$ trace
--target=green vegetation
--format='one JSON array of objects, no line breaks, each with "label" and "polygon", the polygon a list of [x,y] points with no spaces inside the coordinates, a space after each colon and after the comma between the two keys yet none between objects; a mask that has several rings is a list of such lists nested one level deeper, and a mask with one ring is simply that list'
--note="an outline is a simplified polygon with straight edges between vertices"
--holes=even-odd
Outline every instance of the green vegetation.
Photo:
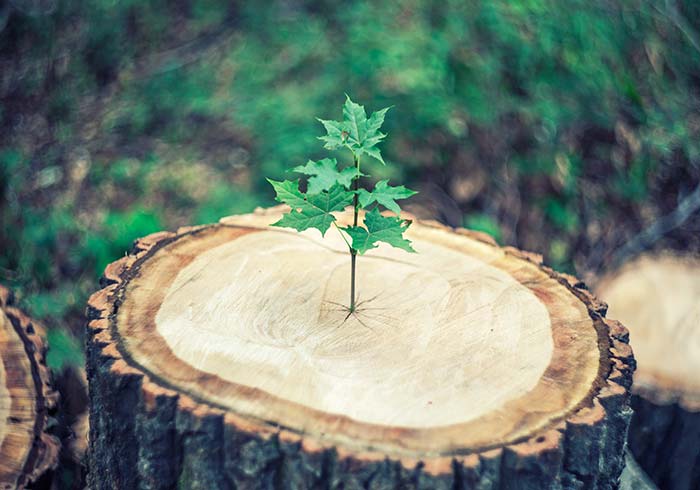
[{"label": "green vegetation", "polygon": [[[361,172],[361,156],[366,155],[385,164],[377,144],[387,136],[380,132],[388,108],[375,112],[368,118],[364,108],[347,97],[343,109],[343,121],[320,120],[328,134],[318,138],[325,142],[324,148],[331,150],[342,148],[350,150],[353,164],[339,171],[336,159],[324,159],[317,162],[309,160],[306,165],[294,167],[292,171],[308,176],[306,193],[299,191],[299,181],[279,181],[269,180],[276,192],[276,199],[290,206],[291,210],[272,226],[288,227],[301,231],[311,228],[317,229],[324,236],[330,225],[334,225],[347,245],[351,258],[350,302],[348,307],[350,314],[356,310],[356,256],[376,247],[379,241],[409,252],[415,252],[403,234],[411,223],[399,217],[400,207],[396,200],[408,198],[417,193],[402,186],[390,187],[387,180],[380,181],[371,191],[359,187],[360,178],[369,176]],[[353,226],[338,227],[333,212],[343,211],[351,202],[353,206]],[[392,211],[398,216],[382,216],[379,211],[379,204]],[[357,225],[360,209],[368,210],[363,220],[365,227]]]},{"label": "green vegetation", "polygon": [[[222,0],[57,1],[24,8],[22,2],[11,2],[0,38],[0,280],[15,289],[28,308],[52,326],[82,331],[82,309],[104,263],[122,256],[133,238],[157,229],[216,220],[219,216],[273,203],[273,194],[264,178],[283,179],[288,166],[311,159],[319,164],[325,156],[314,144],[319,125],[308,114],[330,114],[345,90],[371,107],[395,106],[384,127],[393,137],[382,146],[382,157],[389,165],[362,162],[377,181],[402,182],[421,191],[410,203],[411,212],[455,225],[467,224],[498,236],[503,242],[538,251],[557,268],[596,272],[604,256],[657,217],[671,211],[700,179],[700,4],[694,0],[613,2],[600,0],[441,1],[349,2],[340,7],[324,1],[227,2]],[[698,248],[693,230],[670,235],[673,243]],[[352,155],[336,155],[339,168],[352,167]],[[320,168],[312,185],[325,186],[325,171]]]}]

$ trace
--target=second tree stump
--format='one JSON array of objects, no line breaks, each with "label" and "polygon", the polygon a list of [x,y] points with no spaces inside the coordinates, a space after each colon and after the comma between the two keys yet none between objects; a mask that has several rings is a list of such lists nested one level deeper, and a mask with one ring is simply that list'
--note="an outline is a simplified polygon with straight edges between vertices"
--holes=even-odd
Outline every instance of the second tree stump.
[{"label": "second tree stump", "polygon": [[60,445],[57,439],[46,432],[49,413],[55,407],[57,395],[49,386],[49,373],[45,363],[45,346],[42,338],[43,329],[32,321],[20,310],[11,305],[11,295],[8,289],[0,285],[0,490],[21,489],[38,481],[57,464]]},{"label": "second tree stump", "polygon": [[635,412],[631,423],[629,442],[631,450],[641,466],[663,490],[687,490],[700,488],[700,259],[667,254],[640,256],[603,279],[598,288],[601,296],[610,302],[612,315],[629,324],[640,367],[635,374],[632,404]]}]

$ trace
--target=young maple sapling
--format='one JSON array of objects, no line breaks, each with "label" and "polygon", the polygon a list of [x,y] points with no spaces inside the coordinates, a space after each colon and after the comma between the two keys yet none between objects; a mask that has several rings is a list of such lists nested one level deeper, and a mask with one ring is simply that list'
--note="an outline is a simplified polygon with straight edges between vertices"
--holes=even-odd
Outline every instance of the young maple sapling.
[{"label": "young maple sapling", "polygon": [[[356,310],[355,280],[357,255],[377,247],[379,241],[410,252],[415,252],[410,241],[403,236],[411,222],[400,218],[400,207],[396,201],[410,197],[417,193],[403,186],[390,186],[387,179],[380,181],[370,190],[360,188],[360,178],[369,176],[361,172],[361,158],[365,155],[385,164],[377,144],[387,136],[379,131],[389,107],[375,112],[368,118],[364,108],[346,96],[342,121],[320,120],[328,133],[320,137],[326,149],[346,148],[352,153],[353,164],[339,170],[336,158],[326,158],[319,161],[308,161],[305,165],[294,167],[291,171],[307,176],[306,192],[299,191],[299,180],[269,181],[276,193],[276,200],[290,206],[291,210],[272,226],[288,227],[301,231],[311,228],[318,229],[323,236],[332,224],[337,229],[348,247],[351,258],[351,269],[350,314]],[[332,212],[342,211],[352,203],[354,214],[352,226],[339,227]],[[397,216],[385,216],[380,213],[379,205],[393,212]],[[366,210],[362,226],[357,224],[360,209]]]}]

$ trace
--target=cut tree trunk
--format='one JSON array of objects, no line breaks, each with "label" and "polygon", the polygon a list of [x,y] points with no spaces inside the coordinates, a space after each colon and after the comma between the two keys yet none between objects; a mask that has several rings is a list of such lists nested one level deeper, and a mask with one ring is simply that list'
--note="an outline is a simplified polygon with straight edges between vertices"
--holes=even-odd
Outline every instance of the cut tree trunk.
[{"label": "cut tree trunk", "polygon": [[662,489],[683,490],[700,488],[700,260],[669,255],[640,256],[602,280],[596,291],[611,305],[610,315],[629,325],[639,366],[634,378],[632,405],[635,411],[631,424],[629,441],[630,447],[639,464]]},{"label": "cut tree trunk", "polygon": [[46,429],[49,411],[55,407],[56,396],[49,384],[49,376],[44,360],[45,348],[42,339],[43,329],[11,304],[11,293],[0,285],[0,489],[5,490],[24,488],[39,481],[49,470],[54,469],[58,459],[59,445],[57,439],[46,433]]},{"label": "cut tree trunk", "polygon": [[[94,489],[158,488],[481,489],[545,489],[616,488],[624,460],[625,441],[630,414],[628,390],[634,365],[624,326],[604,319],[605,308],[576,279],[543,267],[540,256],[500,247],[484,235],[427,222],[413,223],[408,233],[418,254],[382,246],[358,258],[358,309],[349,315],[350,257],[341,237],[332,229],[323,240],[316,231],[300,233],[266,226],[280,217],[283,207],[223,219],[219,224],[152,235],[136,242],[133,253],[106,267],[103,286],[89,301],[87,369],[91,400],[88,484]],[[339,214],[341,224],[350,222],[352,213]]]}]

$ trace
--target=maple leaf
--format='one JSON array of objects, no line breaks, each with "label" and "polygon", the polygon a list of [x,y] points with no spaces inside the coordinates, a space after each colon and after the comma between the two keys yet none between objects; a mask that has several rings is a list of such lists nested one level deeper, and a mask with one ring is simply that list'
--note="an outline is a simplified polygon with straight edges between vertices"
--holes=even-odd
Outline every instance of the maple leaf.
[{"label": "maple leaf", "polygon": [[386,134],[380,132],[379,129],[384,121],[385,115],[389,108],[385,108],[374,112],[368,120],[364,107],[354,102],[346,94],[346,101],[343,108],[343,113],[345,129],[348,133],[347,139],[348,145],[354,153],[360,155],[364,153],[372,157],[385,164],[380,152],[376,145],[386,137]]},{"label": "maple leaf", "polygon": [[328,158],[315,162],[310,160],[303,166],[298,166],[290,170],[309,176],[307,190],[307,194],[315,194],[328,190],[336,184],[349,188],[354,177],[361,175],[355,167],[351,166],[346,168],[338,172],[336,159],[332,158]]},{"label": "maple leaf", "polygon": [[323,236],[327,230],[336,219],[331,213],[335,211],[341,211],[352,202],[353,193],[348,191],[340,185],[335,185],[328,190],[315,194],[304,194],[298,190],[298,181],[276,181],[267,179],[276,191],[276,201],[286,203],[292,208],[290,212],[283,215],[280,220],[272,224],[272,226],[286,227],[302,231],[311,228],[318,229]]},{"label": "maple leaf", "polygon": [[346,101],[343,107],[343,122],[318,119],[327,130],[327,135],[318,138],[324,141],[326,149],[335,149],[342,146],[347,146],[357,157],[366,154],[385,164],[380,150],[375,146],[385,138],[386,134],[379,131],[389,107],[376,111],[368,119],[364,107],[354,102],[346,94]]},{"label": "maple leaf", "polygon": [[358,253],[363,254],[367,251],[377,247],[376,242],[383,242],[409,252],[415,253],[410,241],[404,238],[403,234],[410,225],[410,221],[391,216],[386,217],[380,214],[378,207],[365,214],[364,223],[366,228],[355,226],[346,227],[342,229],[352,238],[352,246]]},{"label": "maple leaf", "polygon": [[358,199],[361,206],[365,208],[374,202],[376,202],[399,215],[401,210],[396,200],[405,199],[417,194],[417,192],[407,188],[403,185],[399,186],[392,186],[388,185],[388,180],[382,180],[377,183],[371,193],[364,189],[358,190]]},{"label": "maple leaf", "polygon": [[356,145],[360,146],[366,138],[367,132],[367,116],[364,107],[352,101],[349,96],[346,95],[346,101],[343,107],[343,116],[346,130],[348,131],[348,140]]},{"label": "maple leaf", "polygon": [[298,180],[294,181],[287,180],[283,181],[275,181],[271,179],[266,179],[273,187],[276,193],[276,200],[289,205],[293,209],[301,207],[305,205],[305,195],[299,191],[299,184]]},{"label": "maple leaf", "polygon": [[[379,130],[384,121],[386,112],[391,108],[387,107],[378,111],[374,112],[366,122],[366,135],[361,144],[363,150],[384,164],[384,162],[378,148],[373,148],[386,137],[386,134],[380,132]],[[376,150],[376,155],[372,154]]]},{"label": "maple leaf", "polygon": [[328,135],[317,137],[324,142],[324,148],[333,150],[344,145],[347,137],[347,132],[344,127],[344,123],[330,120],[325,120],[318,118],[316,119],[324,125]]}]

